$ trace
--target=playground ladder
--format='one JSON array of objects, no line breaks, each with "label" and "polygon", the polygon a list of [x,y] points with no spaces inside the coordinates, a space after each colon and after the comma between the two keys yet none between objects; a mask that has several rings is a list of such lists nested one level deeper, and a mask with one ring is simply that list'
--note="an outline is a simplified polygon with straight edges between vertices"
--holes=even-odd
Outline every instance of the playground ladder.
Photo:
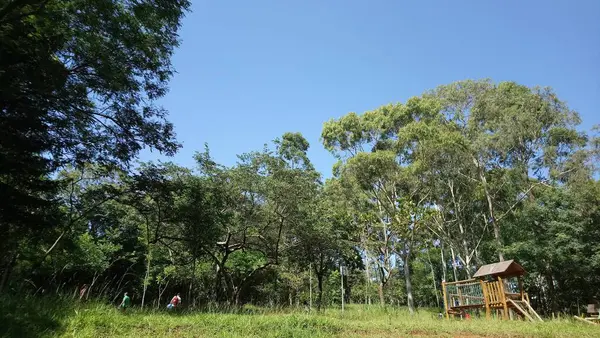
[{"label": "playground ladder", "polygon": [[508,303],[518,312],[526,318],[533,322],[538,321],[543,321],[542,319],[537,313],[530,305],[527,301],[523,300],[520,301],[518,300],[507,299]]}]

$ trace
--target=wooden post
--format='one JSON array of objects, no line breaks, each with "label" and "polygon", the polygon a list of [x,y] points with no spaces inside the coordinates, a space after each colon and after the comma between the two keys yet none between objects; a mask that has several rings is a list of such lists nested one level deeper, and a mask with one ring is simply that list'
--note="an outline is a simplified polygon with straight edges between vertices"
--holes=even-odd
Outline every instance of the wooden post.
[{"label": "wooden post", "polygon": [[498,277],[499,287],[500,291],[500,295],[503,307],[503,318],[504,320],[508,320],[509,319],[508,314],[508,309],[505,291],[504,288],[504,286],[502,278]]},{"label": "wooden post", "polygon": [[523,282],[522,277],[523,276],[518,276],[519,290],[520,288],[521,301],[525,301],[524,290]]},{"label": "wooden post", "polygon": [[484,301],[486,313],[486,319],[488,319],[489,320],[491,316],[490,307],[490,300],[488,294],[487,286],[485,282],[482,280],[480,280],[481,287],[483,292]]},{"label": "wooden post", "polygon": [[443,300],[444,308],[446,319],[449,319],[448,307],[447,300],[446,287],[446,282],[444,281],[442,281],[442,285]]}]

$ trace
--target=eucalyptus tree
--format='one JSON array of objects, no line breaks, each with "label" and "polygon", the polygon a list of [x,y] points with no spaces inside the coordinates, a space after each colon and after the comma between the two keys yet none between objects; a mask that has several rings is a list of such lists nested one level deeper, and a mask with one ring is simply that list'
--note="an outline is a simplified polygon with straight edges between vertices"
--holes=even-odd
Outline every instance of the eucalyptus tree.
[{"label": "eucalyptus tree", "polygon": [[410,261],[417,232],[424,228],[428,189],[420,174],[419,163],[414,160],[409,145],[397,134],[402,127],[417,118],[428,118],[432,110],[423,100],[411,99],[406,105],[400,104],[387,105],[366,113],[361,116],[351,113],[339,119],[326,122],[323,128],[322,138],[326,148],[334,153],[343,163],[340,169],[341,177],[353,182],[364,192],[368,202],[372,205],[373,214],[377,221],[371,224],[370,237],[376,241],[380,303],[384,303],[384,290],[394,271],[393,264],[394,254],[402,257],[402,268],[406,283],[407,301],[410,310],[414,312],[414,306],[410,273]]},{"label": "eucalyptus tree", "polygon": [[504,82],[497,84],[486,81],[462,81],[439,87],[423,96],[436,100],[439,105],[443,125],[453,131],[455,136],[451,141],[462,149],[462,154],[471,166],[466,175],[469,179],[477,182],[477,187],[481,189],[487,209],[484,220],[493,230],[498,258],[504,261],[501,227],[502,221],[526,198],[534,198],[534,189],[551,179],[567,173],[556,170],[558,161],[569,152],[581,145],[584,137],[574,129],[579,122],[579,116],[562,102],[550,88],[531,88],[511,82]]}]

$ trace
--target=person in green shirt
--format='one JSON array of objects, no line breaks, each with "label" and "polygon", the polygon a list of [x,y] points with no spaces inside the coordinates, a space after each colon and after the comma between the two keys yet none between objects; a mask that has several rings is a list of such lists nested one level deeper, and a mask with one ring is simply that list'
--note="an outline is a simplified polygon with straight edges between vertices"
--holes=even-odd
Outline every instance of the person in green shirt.
[{"label": "person in green shirt", "polygon": [[129,297],[127,292],[125,292],[124,295],[123,299],[120,305],[121,310],[124,311],[130,306],[130,301],[131,303],[130,297]]}]

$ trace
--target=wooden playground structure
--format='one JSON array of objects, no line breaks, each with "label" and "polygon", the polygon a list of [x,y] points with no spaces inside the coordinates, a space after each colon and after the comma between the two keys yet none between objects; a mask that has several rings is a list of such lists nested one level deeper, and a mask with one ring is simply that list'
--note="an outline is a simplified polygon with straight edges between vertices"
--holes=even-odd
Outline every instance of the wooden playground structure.
[{"label": "wooden playground structure", "polygon": [[587,308],[586,315],[581,316],[583,317],[574,316],[575,319],[594,325],[599,325],[600,323],[600,310],[597,304],[588,304]]},{"label": "wooden playground structure", "polygon": [[522,278],[526,271],[520,265],[512,260],[500,262],[481,266],[472,279],[452,282],[442,282],[445,315],[447,319],[452,315],[464,315],[470,310],[485,309],[486,318],[490,320],[494,316],[505,320],[518,318],[533,321],[544,321],[531,306],[528,294],[524,291]]}]

